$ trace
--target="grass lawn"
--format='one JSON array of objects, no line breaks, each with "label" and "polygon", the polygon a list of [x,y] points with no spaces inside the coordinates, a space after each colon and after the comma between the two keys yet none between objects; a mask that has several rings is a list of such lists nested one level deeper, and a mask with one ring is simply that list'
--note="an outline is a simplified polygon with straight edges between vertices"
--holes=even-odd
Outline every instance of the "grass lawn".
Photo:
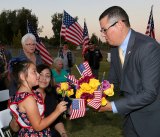
[{"label": "grass lawn", "polygon": [[86,112],[86,116],[85,117],[73,120],[65,120],[65,126],[68,132],[69,137],[122,137],[121,126],[121,121],[119,116],[117,115],[113,115],[112,112],[106,112],[100,113],[96,112],[91,109],[90,109]]}]

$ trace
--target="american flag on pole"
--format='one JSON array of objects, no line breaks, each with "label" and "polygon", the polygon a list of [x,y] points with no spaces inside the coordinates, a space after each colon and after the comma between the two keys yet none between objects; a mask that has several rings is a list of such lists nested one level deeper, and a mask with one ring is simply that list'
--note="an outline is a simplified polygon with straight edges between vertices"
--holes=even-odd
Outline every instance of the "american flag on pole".
[{"label": "american flag on pole", "polygon": [[45,46],[40,39],[38,35],[34,29],[30,22],[27,21],[27,27],[28,33],[32,33],[36,38],[37,43],[36,48],[40,53],[40,55],[42,59],[46,64],[51,65],[52,65],[53,61],[53,60],[50,54],[47,50]]},{"label": "american flag on pole", "polygon": [[92,71],[87,61],[84,62],[78,66],[78,68],[82,76],[92,76]]},{"label": "american flag on pole", "polygon": [[82,44],[83,36],[83,30],[82,28],[76,20],[65,11],[64,10],[63,21],[62,23],[60,35],[64,37],[65,39],[66,40],[78,46],[78,45]]},{"label": "american flag on pole", "polygon": [[83,40],[82,51],[82,55],[84,55],[87,49],[87,46],[89,42],[89,36],[87,26],[85,21],[84,23],[83,36]]},{"label": "american flag on pole", "polygon": [[102,92],[100,91],[94,91],[94,97],[89,103],[88,101],[88,105],[94,108],[94,109],[98,109],[101,105]]},{"label": "american flag on pole", "polygon": [[85,104],[85,100],[83,99],[73,99],[72,104],[72,106],[70,112],[70,120],[73,119],[79,118],[84,116],[86,111]]},{"label": "american flag on pole", "polygon": [[153,5],[152,5],[150,14],[147,27],[146,32],[145,34],[151,37],[151,38],[155,39],[154,25],[153,15],[152,10],[153,9]]}]

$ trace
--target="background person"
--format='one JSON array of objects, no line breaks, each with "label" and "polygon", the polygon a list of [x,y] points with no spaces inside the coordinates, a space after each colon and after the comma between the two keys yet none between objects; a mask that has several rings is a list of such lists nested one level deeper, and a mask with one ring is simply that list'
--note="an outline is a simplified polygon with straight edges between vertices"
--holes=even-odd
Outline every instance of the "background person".
[{"label": "background person", "polygon": [[103,57],[100,50],[96,47],[96,45],[91,42],[89,42],[88,45],[88,49],[85,53],[84,56],[84,60],[87,61],[88,61],[89,65],[91,68],[92,72],[96,79],[97,78],[98,80],[98,74],[100,66],[100,61],[102,61]]},{"label": "background person", "polygon": [[[111,53],[111,64],[108,79],[110,83],[119,84],[120,90],[124,93],[124,97],[120,99],[110,102],[109,101],[105,107],[101,107],[99,111],[112,111],[115,113],[123,114],[124,118],[124,123],[123,128],[125,137],[159,137],[160,135],[159,129],[160,125],[160,89],[160,45],[153,39],[145,35],[139,33],[130,28],[130,24],[128,15],[122,8],[117,6],[114,6],[107,9],[101,14],[99,18],[101,30],[103,36],[109,44],[113,46]],[[120,52],[122,49],[122,53]]]},{"label": "background person", "polygon": [[63,48],[59,50],[58,55],[59,58],[60,56],[63,60],[63,70],[64,68],[67,72],[67,73],[71,74],[71,69],[75,63],[75,57],[72,51],[68,49],[68,46],[66,42],[63,44]]},{"label": "background person", "polygon": [[[55,88],[57,85],[58,84],[59,84],[63,82],[67,82],[67,78],[66,78],[68,75],[67,71],[64,69],[63,68],[63,62],[62,58],[58,57],[54,59],[54,64],[55,68],[53,69],[52,70],[52,74],[54,82]],[[69,109],[71,102],[71,101],[67,96],[63,99],[68,102],[67,106]],[[56,94],[57,97],[58,102],[59,101],[63,100],[62,95]],[[72,84],[72,88],[74,89],[75,92],[75,88]],[[56,91],[54,92],[56,93]],[[67,112],[68,114],[68,111]]]},{"label": "background person", "polygon": [[52,69],[52,74],[54,81],[54,83],[55,85],[60,83],[63,82],[67,82],[67,78],[65,76],[69,75],[68,74],[66,70],[64,69],[63,68],[63,62],[62,58],[58,57],[54,59],[54,69]]},{"label": "background person", "polygon": [[32,61],[35,65],[38,65],[44,63],[41,58],[41,56],[40,56],[38,51],[36,49],[36,42],[37,44],[35,36],[31,33],[28,33],[24,35],[21,40],[22,48],[22,49],[19,55],[17,56],[20,58],[26,58],[24,59]]},{"label": "background person", "polygon": [[3,90],[8,88],[8,67],[9,61],[12,57],[11,52],[5,48],[7,47],[3,46],[5,45],[0,42],[0,90]]},{"label": "background person", "polygon": [[[12,56],[9,50],[7,50],[5,46],[0,41],[0,90],[3,90],[8,89],[8,67],[9,61],[12,57]],[[5,109],[7,109],[8,103],[8,101],[2,101],[4,102],[0,102],[0,111],[1,111]]]},{"label": "background person", "polygon": [[[21,40],[22,48],[22,50],[21,50],[19,55],[15,58],[19,58],[19,60],[28,60],[32,61],[35,65],[43,64],[43,62],[41,58],[41,57],[38,52],[34,52],[36,51],[36,40],[35,36],[31,33],[28,33],[24,35]],[[10,96],[13,96],[17,90],[16,87],[17,87],[16,83],[18,82],[14,81],[13,81],[12,77],[10,80],[10,84],[9,88]]]}]

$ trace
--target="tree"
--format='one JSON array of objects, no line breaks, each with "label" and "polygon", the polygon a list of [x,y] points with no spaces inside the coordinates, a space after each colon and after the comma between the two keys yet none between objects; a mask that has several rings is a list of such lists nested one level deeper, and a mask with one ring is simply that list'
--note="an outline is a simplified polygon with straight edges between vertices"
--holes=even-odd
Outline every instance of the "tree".
[{"label": "tree", "polygon": [[21,48],[21,40],[22,36],[20,30],[19,30],[17,35],[14,34],[13,39],[13,46],[16,48]]},{"label": "tree", "polygon": [[0,17],[0,41],[1,41],[6,44],[12,44],[13,42],[13,37],[15,38],[18,34],[20,30],[20,32],[22,36],[27,33],[27,18],[30,21],[35,29],[36,30],[37,30],[38,22],[38,18],[33,14],[30,13],[33,11],[23,8],[21,9],[12,11],[10,10],[5,10],[1,12]]},{"label": "tree", "polygon": [[37,15],[31,14],[32,10],[26,9],[24,7],[21,9],[17,10],[17,15],[16,19],[17,17],[18,30],[20,30],[20,31],[22,35],[22,36],[26,34],[27,32],[27,20],[31,23],[35,30],[36,31],[37,30],[38,22],[38,18],[35,16]]},{"label": "tree", "polygon": [[51,15],[52,19],[51,22],[53,26],[52,29],[54,34],[53,39],[54,37],[54,45],[60,45],[60,32],[62,23],[62,19],[63,15],[62,13],[55,13],[52,17]]},{"label": "tree", "polygon": [[16,15],[15,12],[12,12],[9,10],[5,11],[3,11],[0,16],[0,40],[5,43],[7,44],[11,44],[9,43],[12,42],[13,33],[14,27],[13,28],[14,23],[13,19],[14,19]]}]

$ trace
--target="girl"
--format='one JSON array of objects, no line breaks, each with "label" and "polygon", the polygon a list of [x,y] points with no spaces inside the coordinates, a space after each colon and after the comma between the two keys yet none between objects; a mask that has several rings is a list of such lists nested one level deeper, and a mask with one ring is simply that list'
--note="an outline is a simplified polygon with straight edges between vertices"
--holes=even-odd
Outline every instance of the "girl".
[{"label": "girl", "polygon": [[18,61],[14,60],[16,61],[11,62],[12,72],[13,77],[18,83],[18,90],[15,96],[12,97],[10,101],[10,108],[16,117],[16,121],[18,122],[21,127],[20,131],[18,136],[23,137],[21,136],[26,136],[31,137],[29,136],[40,137],[38,136],[46,137],[44,136],[51,137],[50,130],[48,127],[52,122],[56,120],[59,115],[65,111],[66,111],[66,105],[67,103],[63,101],[58,104],[54,112],[51,113],[48,117],[44,118],[44,104],[43,99],[40,93],[36,91],[32,91],[32,87],[36,86],[38,85],[39,75],[37,72],[36,67],[32,62],[28,61]]},{"label": "girl", "polygon": [[[55,109],[57,105],[57,101],[58,102],[56,98],[56,94],[55,94],[56,92],[54,87],[53,89],[53,81],[51,70],[47,65],[42,64],[37,66],[37,70],[40,75],[39,80],[38,86],[39,84],[39,86],[37,90],[38,91],[40,92],[42,96],[46,107],[44,115],[47,116],[51,114],[54,110],[52,109]],[[58,137],[58,136],[55,130],[54,129],[54,128],[58,131],[61,136],[62,137],[67,137],[66,131],[63,124],[60,120],[60,118],[56,119],[52,124],[53,125],[50,125],[52,137]]]}]

